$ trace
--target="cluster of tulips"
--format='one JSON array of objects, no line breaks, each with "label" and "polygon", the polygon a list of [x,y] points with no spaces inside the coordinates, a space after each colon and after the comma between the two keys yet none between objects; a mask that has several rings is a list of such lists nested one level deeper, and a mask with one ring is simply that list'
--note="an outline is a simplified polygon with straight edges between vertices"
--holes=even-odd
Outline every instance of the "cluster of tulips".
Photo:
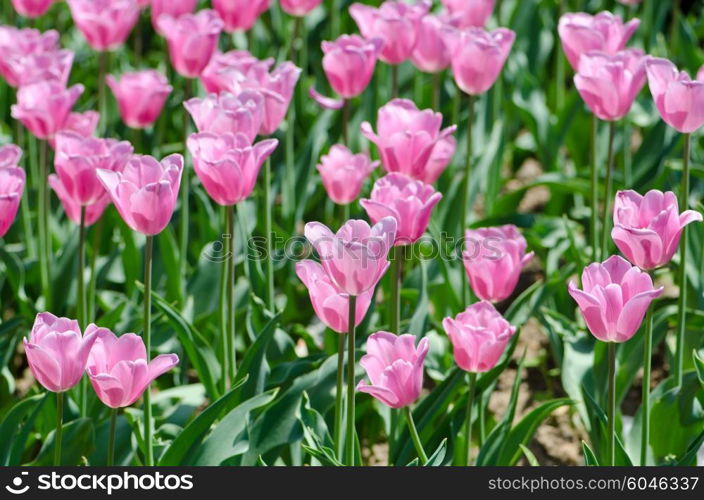
[{"label": "cluster of tulips", "polygon": [[[187,81],[198,78],[207,95],[186,97],[183,104],[198,132],[184,131],[184,152],[160,159],[136,154],[129,142],[93,136],[110,132],[105,110],[105,87],[112,89],[124,125],[137,130],[154,125],[172,89],[165,76],[151,69],[116,76],[99,74],[101,114],[71,112],[84,87],[66,87],[74,54],[58,46],[58,32],[0,26],[0,74],[18,93],[11,115],[41,142],[37,172],[30,172],[39,193],[39,254],[45,310],[51,310],[50,279],[51,244],[47,217],[50,185],[69,218],[80,226],[79,269],[84,269],[86,228],[95,223],[111,202],[130,229],[146,236],[144,275],[144,328],[142,336],[120,335],[90,323],[84,275],[78,276],[77,321],[41,312],[24,347],[35,379],[59,397],[55,462],[59,463],[63,393],[82,382],[84,371],[102,402],[113,409],[132,405],[144,394],[144,464],[154,464],[149,384],[179,362],[174,353],[150,359],[152,241],[169,223],[180,199],[181,272],[187,272],[189,158],[200,182],[215,203],[226,208],[224,234],[235,236],[235,206],[252,195],[262,166],[267,245],[271,251],[272,213],[270,156],[279,143],[271,137],[286,118],[302,70],[293,63],[258,59],[245,50],[218,51],[220,33],[250,30],[272,0],[213,0],[211,8],[193,13],[197,0],[67,0],[75,24],[93,49],[103,54],[123,43],[139,19],[141,9],[149,5],[154,30],[166,39],[173,70]],[[398,65],[410,60],[419,71],[438,75],[449,67],[459,90],[468,97],[468,147],[458,209],[462,231],[472,218],[468,200],[473,159],[472,126],[474,103],[496,83],[516,37],[508,28],[483,29],[494,8],[494,0],[443,0],[443,13],[432,14],[430,0],[413,2],[385,1],[379,8],[355,3],[348,10],[362,34],[346,34],[322,44],[324,73],[338,97],[326,97],[311,87],[308,94],[323,108],[343,111],[343,143],[333,145],[317,166],[327,196],[343,208],[346,221],[335,233],[321,222],[308,222],[303,232],[320,259],[298,261],[295,272],[307,288],[317,317],[339,336],[334,438],[339,461],[356,463],[355,391],[367,393],[392,409],[403,409],[420,463],[429,461],[409,410],[421,395],[429,340],[400,332],[400,286],[405,267],[405,248],[421,239],[442,196],[433,186],[456,154],[455,125],[443,128],[443,115],[398,96]],[[605,179],[601,181],[595,151],[592,176],[591,263],[582,273],[582,290],[570,283],[569,288],[593,336],[609,344],[609,403],[610,458],[614,458],[614,345],[632,338],[646,317],[645,379],[649,381],[652,335],[651,302],[661,294],[648,272],[668,264],[680,246],[680,331],[677,339],[680,376],[686,293],[686,225],[703,217],[688,208],[689,135],[704,124],[704,84],[678,71],[672,63],[624,47],[639,24],[603,11],[597,15],[565,14],[559,21],[559,34],[567,58],[575,71],[574,84],[596,119],[610,122],[610,144]],[[477,246],[462,253],[466,280],[460,292],[467,309],[443,321],[458,366],[468,373],[469,393],[466,420],[467,463],[471,462],[473,412],[477,403],[477,375],[495,368],[516,330],[493,306],[512,297],[523,267],[533,258],[525,239],[514,225],[467,230],[464,238]],[[672,193],[624,191],[612,194],[614,124],[625,116],[647,80],[662,119],[687,137],[681,199]],[[349,107],[368,87],[379,60],[391,67],[391,101],[379,109],[375,128],[365,121],[360,133],[377,146],[379,161],[350,150]],[[220,342],[223,390],[237,381],[235,306],[234,301],[235,264],[233,255],[222,263]],[[17,145],[0,148],[0,237],[5,235],[18,210],[26,179]],[[367,315],[377,285],[390,267],[389,330],[370,334],[360,362],[369,379],[355,384],[356,346],[355,329]],[[349,218],[350,205],[359,199],[364,183],[380,164],[387,173],[375,181],[369,197],[358,201],[371,222]],[[319,6],[322,0],[279,0],[284,12],[300,18]],[[53,1],[11,0],[20,16],[42,16]],[[272,258],[266,262],[266,306],[276,309]],[[649,385],[644,383],[643,464],[647,455]],[[626,258],[609,255],[609,218],[613,218],[612,240]],[[48,145],[54,149],[54,174],[48,175]],[[439,78],[434,78],[434,104],[439,102]],[[236,250],[231,238],[225,239],[228,255]],[[22,216],[25,231],[30,235],[29,218]],[[287,132],[293,129],[294,116],[288,116]]]}]

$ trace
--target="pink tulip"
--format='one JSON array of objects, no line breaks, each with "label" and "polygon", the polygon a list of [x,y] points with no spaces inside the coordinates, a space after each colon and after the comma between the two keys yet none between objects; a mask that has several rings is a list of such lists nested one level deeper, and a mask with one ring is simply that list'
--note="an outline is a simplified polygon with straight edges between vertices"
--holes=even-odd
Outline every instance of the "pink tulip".
[{"label": "pink tulip", "polygon": [[225,53],[217,52],[200,75],[200,79],[207,92],[218,94],[232,87],[234,82],[246,80],[262,81],[269,72],[270,68],[275,62],[273,58],[268,58],[264,60],[260,60],[253,56],[247,50],[233,50]]},{"label": "pink tulip", "polygon": [[228,134],[218,135],[205,132],[190,135],[186,143],[192,156],[195,171],[211,198],[220,205],[233,205],[249,197],[255,185],[260,169],[264,162],[273,152],[279,143],[276,139],[268,139],[252,145],[248,138],[242,134]]},{"label": "pink tulip", "polygon": [[418,31],[418,41],[411,55],[411,59],[414,65],[421,71],[428,73],[437,73],[444,70],[449,66],[451,61],[450,54],[444,39],[444,29],[446,29],[447,19],[430,14],[422,18]]},{"label": "pink tulip", "polygon": [[445,40],[450,52],[452,69],[455,82],[462,91],[470,95],[480,95],[487,91],[496,81],[508,57],[515,39],[515,33],[511,30],[504,28],[499,28],[489,32],[479,28],[468,28],[464,30],[451,29],[446,31]]},{"label": "pink tulip", "polygon": [[660,115],[667,124],[682,133],[691,133],[699,129],[704,123],[704,81],[692,80],[686,72],[679,72],[674,64],[665,59],[648,57],[646,61],[647,76],[650,90]]},{"label": "pink tulip", "polygon": [[351,6],[349,11],[364,37],[369,39],[378,38],[383,39],[383,46],[379,56],[381,60],[389,64],[398,65],[410,57],[417,42],[417,34],[420,27],[421,18],[428,12],[431,4],[430,0],[420,0],[412,6],[400,1],[386,1],[378,8],[362,4],[356,3]]},{"label": "pink tulip", "polygon": [[412,244],[421,238],[429,223],[432,211],[436,204],[441,200],[442,194],[438,192],[430,185],[398,173],[390,173],[376,181],[372,190],[370,199],[363,199],[360,203],[366,211],[371,221],[375,223],[385,217],[393,217],[397,223],[397,229],[395,245],[399,246]]},{"label": "pink tulip", "polygon": [[164,34],[159,31],[159,26],[158,21],[161,15],[167,15],[178,19],[181,15],[193,13],[198,3],[198,0],[147,0],[151,5],[151,21],[155,30],[161,34]]},{"label": "pink tulip", "polygon": [[397,336],[390,332],[381,331],[371,334],[367,341],[367,354],[361,358],[360,364],[365,370],[371,382],[370,386],[362,379],[357,386],[358,391],[370,394],[384,404],[392,408],[401,408],[411,405],[420,397],[423,383],[423,364],[429,349],[429,342],[427,338],[421,339],[416,348],[414,335],[406,334]]},{"label": "pink tulip", "polygon": [[491,15],[494,9],[494,0],[442,0],[443,5],[447,8],[453,18],[458,24],[459,28],[476,27],[484,27]]},{"label": "pink tulip", "polygon": [[480,373],[488,371],[495,367],[504,352],[507,345],[516,330],[494,307],[490,302],[481,301],[471,305],[454,318],[446,317],[443,321],[443,326],[449,337],[453,347],[455,361],[460,368],[470,373]]},{"label": "pink tulip", "polygon": [[15,165],[20,156],[13,157],[17,152],[12,148],[5,147],[0,149],[0,238],[2,238],[8,231],[16,216],[23,192],[26,179],[25,170]]},{"label": "pink tulip", "polygon": [[22,149],[14,144],[8,144],[4,146],[0,146],[0,168],[10,167],[14,167],[18,166],[22,155]]},{"label": "pink tulip", "polygon": [[142,338],[132,333],[127,333],[118,337],[107,328],[100,328],[90,325],[88,329],[94,328],[96,339],[88,358],[86,369],[92,385],[99,399],[106,405],[111,408],[127,407],[135,403],[154,380],[177,365],[179,361],[177,354],[162,354],[148,362],[146,349]]},{"label": "pink tulip", "polygon": [[465,236],[467,249],[462,254],[464,266],[473,291],[480,299],[493,302],[499,302],[508,298],[514,291],[523,268],[534,256],[533,252],[526,254],[527,242],[514,225],[483,228],[467,231]]},{"label": "pink tulip", "polygon": [[286,13],[293,16],[302,17],[306,15],[322,3],[322,0],[280,0],[280,6]]},{"label": "pink tulip", "polygon": [[1,65],[3,74],[10,85],[19,87],[45,80],[57,81],[65,86],[68,80],[75,54],[69,50],[53,50],[37,52],[24,53],[8,50]]},{"label": "pink tulip", "polygon": [[[68,117],[61,130],[64,132],[73,132],[83,137],[89,137],[93,136],[99,122],[100,114],[95,111],[87,111],[82,113],[74,112],[69,113]],[[48,140],[52,148],[55,147],[55,142],[53,137]]]},{"label": "pink tulip", "polygon": [[[59,51],[58,47],[59,34],[54,30],[50,30],[43,33],[33,29],[20,29],[9,26],[0,26],[0,67],[0,74],[10,86],[16,87],[22,84],[33,83],[39,75],[46,72],[37,72],[34,62],[34,58],[41,58],[40,66],[47,61],[40,56],[46,54],[55,54]],[[65,57],[59,52],[59,62]],[[59,68],[61,64],[56,64],[51,68]],[[32,78],[27,77],[28,72],[32,74]],[[57,76],[63,73],[56,71]]]},{"label": "pink tulip", "polygon": [[377,145],[383,166],[387,172],[399,172],[429,184],[434,183],[449,163],[454,153],[456,142],[452,135],[456,129],[456,125],[441,130],[443,116],[429,109],[420,111],[412,101],[403,99],[394,99],[378,110],[377,133],[375,134],[370,124],[364,121],[361,126],[362,134]]},{"label": "pink tulip", "polygon": [[28,340],[23,337],[23,343],[29,366],[36,380],[50,392],[64,392],[78,384],[84,373],[89,353],[97,337],[97,327],[90,325],[83,336],[77,321],[66,318],[59,318],[48,312],[44,312],[37,315]]},{"label": "pink tulip", "polygon": [[616,245],[629,261],[642,269],[650,270],[663,266],[671,260],[678,247],[683,228],[690,223],[702,220],[702,215],[698,211],[687,210],[680,214],[677,197],[671,192],[664,193],[657,190],[651,190],[644,196],[632,190],[617,192],[613,215],[614,227],[611,234]]},{"label": "pink tulip", "polygon": [[[349,300],[348,295],[340,291],[333,283],[320,264],[311,260],[304,260],[296,263],[296,273],[308,290],[313,309],[320,320],[331,329],[338,333],[348,333],[348,322]],[[372,300],[373,290],[367,290],[357,297],[355,313],[355,326],[359,325],[364,319]]]},{"label": "pink tulip", "polygon": [[12,0],[12,4],[19,15],[29,18],[36,18],[41,16],[46,13],[55,0]]},{"label": "pink tulip", "polygon": [[561,16],[558,26],[558,31],[566,57],[576,72],[579,68],[579,63],[581,55],[588,51],[597,50],[605,52],[612,55],[624,49],[627,43],[640,24],[640,20],[633,19],[624,24],[622,18],[604,10],[594,16],[584,13],[568,13]]},{"label": "pink tulip", "polygon": [[309,95],[321,108],[331,110],[339,110],[343,108],[345,104],[345,100],[325,96],[316,91],[314,87],[309,87]]},{"label": "pink tulip", "polygon": [[223,23],[214,10],[205,9],[193,14],[184,14],[177,18],[164,14],[159,17],[157,21],[160,32],[164,34],[168,43],[170,59],[175,70],[181,75],[188,78],[197,78],[207,65],[217,49],[218,39],[223,27]]},{"label": "pink tulip", "polygon": [[85,218],[83,222],[84,226],[88,227],[94,224],[102,215],[107,207],[110,203],[110,197],[106,192],[93,203],[89,205],[84,205],[75,197],[74,193],[69,192],[57,174],[52,174],[48,176],[48,184],[53,189],[60,201],[68,218],[76,224],[81,224],[81,210],[85,207]]},{"label": "pink tulip", "polygon": [[213,7],[218,13],[225,23],[225,31],[230,32],[239,30],[243,31],[247,31],[251,29],[259,16],[269,8],[272,0],[212,0]]},{"label": "pink tulip", "polygon": [[138,20],[140,11],[139,6],[135,0],[67,0],[75,25],[83,35],[90,46],[97,51],[104,51],[111,50],[124,43]]},{"label": "pink tulip", "polygon": [[620,3],[626,5],[637,5],[642,1],[640,0],[618,0],[619,2]]},{"label": "pink tulip", "polygon": [[364,220],[349,220],[334,234],[324,225],[318,222],[306,223],[304,232],[306,237],[318,254],[323,267],[333,283],[341,292],[356,296],[374,288],[389,266],[388,253],[395,239],[397,225],[395,219],[388,217],[382,219],[371,228]]},{"label": "pink tulip", "polygon": [[131,229],[146,235],[155,235],[161,232],[169,222],[176,206],[183,166],[183,157],[179,154],[172,154],[160,162],[151,156],[143,155],[134,155],[123,171],[98,170],[98,176],[111,197],[113,203],[125,222]]},{"label": "pink tulip", "polygon": [[363,183],[375,168],[379,165],[379,161],[371,162],[366,153],[354,154],[344,145],[336,144],[331,147],[327,155],[322,156],[317,168],[321,176],[324,187],[329,197],[336,203],[342,205],[351,203],[359,196]]},{"label": "pink tulip", "polygon": [[605,342],[624,342],[630,339],[637,331],[651,302],[662,294],[663,288],[654,289],[650,275],[618,256],[612,256],[602,263],[592,263],[582,271],[582,290],[578,289],[571,280],[567,289],[576,302],[589,329],[596,338]]},{"label": "pink tulip", "polygon": [[349,99],[359,95],[366,89],[373,75],[377,59],[384,42],[379,38],[374,38],[370,40],[366,40],[356,35],[343,35],[333,42],[324,41],[321,45],[324,54],[322,65],[332,89],[345,99]]},{"label": "pink tulip", "polygon": [[12,117],[21,121],[26,128],[39,139],[51,138],[56,133],[64,128],[68,120],[72,107],[85,88],[79,84],[66,89],[61,83],[53,81],[41,81],[20,88],[17,92],[17,104],[11,106]]},{"label": "pink tulip", "polygon": [[172,89],[164,75],[154,70],[144,70],[136,72],[123,74],[120,80],[115,79],[111,74],[106,77],[106,82],[112,91],[117,101],[122,120],[130,128],[144,128],[152,124],[157,120]]},{"label": "pink tulip", "polygon": [[219,95],[211,94],[204,98],[193,98],[185,102],[184,106],[192,117],[199,132],[210,132],[216,134],[234,133],[243,133],[251,144],[260,131],[264,118],[264,98],[260,92],[254,91],[244,91],[236,96],[228,93],[223,93]]}]

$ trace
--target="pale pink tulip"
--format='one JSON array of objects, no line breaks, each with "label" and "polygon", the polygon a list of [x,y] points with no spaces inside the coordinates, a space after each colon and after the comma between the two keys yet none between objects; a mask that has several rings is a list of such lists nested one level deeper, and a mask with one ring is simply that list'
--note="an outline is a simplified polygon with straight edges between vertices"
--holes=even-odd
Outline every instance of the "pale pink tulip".
[{"label": "pale pink tulip", "polygon": [[364,182],[375,168],[379,165],[379,161],[371,162],[367,153],[354,154],[344,145],[336,144],[331,147],[327,155],[322,156],[317,168],[321,176],[323,185],[329,197],[337,204],[344,205],[353,202],[359,195]]},{"label": "pale pink tulip", "polygon": [[213,7],[218,13],[225,23],[225,31],[230,32],[239,30],[244,31],[250,30],[260,15],[270,8],[272,0],[212,0]]},{"label": "pale pink tulip", "polygon": [[218,94],[232,87],[234,83],[246,80],[262,81],[275,61],[272,57],[261,61],[245,50],[233,50],[225,53],[217,52],[200,75],[200,79],[207,92]]},{"label": "pale pink tulip", "polygon": [[157,21],[160,32],[164,34],[168,44],[171,62],[175,70],[181,75],[188,78],[197,78],[207,65],[217,49],[219,35],[223,28],[223,23],[215,11],[206,9],[193,14],[184,14],[177,18],[164,14],[159,17]]},{"label": "pale pink tulip", "polygon": [[313,87],[309,87],[309,95],[321,108],[331,110],[339,110],[343,108],[345,104],[345,99],[339,99],[322,95]]},{"label": "pale pink tulip", "polygon": [[3,61],[0,65],[8,84],[19,87],[42,81],[57,81],[65,86],[68,80],[75,54],[69,50],[54,50],[25,54],[9,50],[6,54]]},{"label": "pale pink tulip", "polygon": [[[69,113],[68,117],[61,130],[63,132],[73,132],[83,137],[90,137],[94,135],[100,119],[100,114],[96,111],[87,111],[82,113],[74,112]],[[49,144],[53,147],[55,147],[55,141],[52,136],[49,140]]]},{"label": "pale pink tulip", "polygon": [[0,74],[10,86],[16,87],[20,85],[20,80],[25,71],[30,70],[28,61],[30,61],[36,56],[48,53],[56,53],[59,49],[58,45],[59,35],[55,30],[50,30],[43,33],[31,28],[20,29],[10,26],[0,26],[0,62]]},{"label": "pale pink tulip", "polygon": [[183,104],[191,116],[199,132],[210,132],[216,134],[230,133],[234,134],[241,133],[245,135],[251,144],[254,140],[262,126],[265,111],[264,98],[260,92],[254,91],[244,91],[236,96],[228,93],[217,94],[210,94],[204,98],[192,98]]},{"label": "pale pink tulip", "polygon": [[475,27],[484,27],[493,12],[495,0],[442,0],[443,5],[447,8],[453,19],[457,23],[460,28]]},{"label": "pale pink tulip", "polygon": [[437,73],[446,69],[450,64],[451,60],[449,50],[444,39],[445,36],[444,31],[449,21],[442,17],[429,14],[422,18],[418,31],[418,41],[411,55],[411,60],[416,67],[421,71],[428,73]]},{"label": "pale pink tulip", "polygon": [[137,22],[140,10],[139,6],[135,0],[67,0],[73,20],[77,28],[83,35],[90,46],[97,51],[104,51],[111,50],[124,43]]},{"label": "pale pink tulip", "polygon": [[80,83],[67,89],[61,83],[53,81],[41,81],[20,88],[17,92],[17,104],[11,106],[12,117],[21,121],[26,128],[39,139],[51,138],[59,131],[65,129],[72,107],[85,88]]},{"label": "pale pink tulip", "polygon": [[93,225],[100,218],[111,201],[110,196],[104,191],[102,195],[89,205],[82,204],[75,196],[75,193],[69,192],[57,174],[52,174],[48,176],[48,183],[59,199],[66,215],[69,219],[76,224],[81,224],[81,210],[85,207],[85,218],[82,223],[87,227]]},{"label": "pale pink tulip", "polygon": [[16,161],[20,159],[18,155],[14,160],[11,158],[17,153],[6,147],[0,149],[0,239],[6,234],[15,219],[23,192],[26,180],[25,171],[16,165]]},{"label": "pale pink tulip", "polygon": [[152,124],[157,120],[172,89],[165,76],[155,70],[144,70],[136,72],[123,74],[119,80],[110,75],[106,76],[106,81],[117,101],[122,120],[130,128],[144,128]]},{"label": "pale pink tulip", "polygon": [[670,126],[682,133],[692,133],[699,129],[704,123],[704,81],[692,80],[686,72],[679,72],[674,64],[666,59],[654,58],[650,57],[646,61],[646,67],[649,87],[659,113],[663,120]]},{"label": "pale pink tulip", "polygon": [[356,35],[343,35],[333,42],[324,41],[321,45],[324,54],[322,65],[332,89],[345,99],[349,99],[359,95],[366,89],[373,75],[378,56],[383,46],[383,41],[379,38],[374,38],[370,40],[366,40]]},{"label": "pale pink tulip", "polygon": [[302,17],[306,15],[322,3],[322,0],[280,0],[280,6],[286,13],[293,16]]},{"label": "pale pink tulip", "polygon": [[153,26],[156,31],[163,35],[159,30],[158,20],[162,14],[177,18],[185,14],[189,14],[193,12],[198,4],[198,0],[145,0],[150,3],[151,15],[151,21]]},{"label": "pale pink tulip", "polygon": [[19,162],[22,156],[22,149],[14,144],[8,144],[4,146],[0,146],[0,168],[11,167],[15,167],[19,165]]}]

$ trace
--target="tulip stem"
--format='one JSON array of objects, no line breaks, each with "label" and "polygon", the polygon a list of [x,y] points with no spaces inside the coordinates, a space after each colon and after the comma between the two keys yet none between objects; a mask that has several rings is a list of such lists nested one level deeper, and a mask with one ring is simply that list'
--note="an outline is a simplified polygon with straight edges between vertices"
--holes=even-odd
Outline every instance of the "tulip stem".
[{"label": "tulip stem", "polygon": [[398,65],[391,65],[391,95],[392,99],[398,98]]},{"label": "tulip stem", "polygon": [[406,416],[410,433],[421,465],[426,465],[428,461],[428,457],[424,449],[417,430],[414,421],[410,407],[407,406],[404,408]]},{"label": "tulip stem", "polygon": [[228,297],[229,275],[228,262],[230,258],[230,243],[231,235],[228,234],[230,212],[226,207],[224,213],[224,223],[225,229],[223,233],[223,257],[221,275],[220,306],[220,353],[222,370],[221,387],[223,394],[226,392],[229,386],[228,376],[229,372],[228,361],[228,349],[229,338],[228,321],[229,317],[228,310]]},{"label": "tulip stem", "polygon": [[472,465],[472,419],[474,402],[476,394],[476,390],[477,374],[473,372],[469,372],[469,390],[467,402],[467,406],[466,431],[467,461],[466,460],[467,465]]},{"label": "tulip stem", "polygon": [[349,147],[349,136],[348,131],[350,111],[350,105],[349,100],[345,99],[343,100],[342,117],[342,127],[343,141],[345,146]]},{"label": "tulip stem", "polygon": [[50,247],[51,249],[49,230],[49,195],[47,187],[48,179],[48,165],[47,144],[45,140],[42,140],[39,147],[40,179],[38,183],[39,193],[39,232],[40,256],[40,275],[45,303],[44,309],[50,311],[51,306],[50,261]]},{"label": "tulip stem", "polygon": [[343,434],[343,408],[344,402],[343,393],[344,371],[345,341],[345,333],[338,334],[338,360],[337,369],[336,392],[335,419],[335,427],[334,427],[336,451],[336,455],[339,460],[343,460],[343,445],[344,441]]},{"label": "tulip stem", "polygon": [[[190,186],[189,171],[188,167],[183,169],[180,191],[181,210],[180,219],[180,231],[179,252],[180,260],[179,273],[181,306],[185,300],[186,277],[188,256],[189,224],[189,190]],[[183,137],[184,145],[189,133],[189,115],[184,107]],[[184,92],[183,101],[186,102],[190,97],[192,92],[190,79],[186,78],[184,84]],[[188,160],[188,149],[184,147],[184,158]]]},{"label": "tulip stem", "polygon": [[[686,324],[687,286],[687,276],[686,271],[688,236],[688,228],[686,225],[682,231],[680,246],[679,289],[678,314],[678,326],[676,342],[674,365],[674,370],[676,385],[681,386],[683,378],[683,368],[685,341]],[[689,207],[690,162],[691,148],[691,138],[690,134],[684,134],[684,141],[683,176],[682,176],[680,196],[680,209],[685,210]]]},{"label": "tulip stem", "polygon": [[109,63],[109,52],[105,50],[98,53],[98,106],[100,114],[99,120],[100,124],[99,128],[101,135],[105,135],[108,129],[108,119],[106,95],[106,85],[105,81]]},{"label": "tulip stem", "polygon": [[87,307],[88,311],[88,322],[93,322],[95,317],[95,298],[97,274],[96,269],[97,259],[100,249],[100,244],[104,226],[104,218],[101,217],[95,225],[93,231],[92,246],[92,250],[89,261],[90,273],[90,277],[88,287],[87,299],[88,303]]},{"label": "tulip stem", "polygon": [[[79,236],[78,263],[77,270],[77,314],[79,326],[83,330],[85,329],[87,322],[86,293],[84,279],[85,260],[86,212],[86,207],[82,204],[80,213]],[[83,418],[87,415],[87,389],[85,377],[82,377],[80,383],[80,413]]]},{"label": "tulip stem", "polygon": [[54,466],[58,466],[61,465],[61,460],[62,436],[63,418],[64,396],[63,392],[56,392],[56,428],[54,442]]},{"label": "tulip stem", "polygon": [[230,370],[229,377],[230,383],[233,384],[236,379],[236,333],[234,293],[235,281],[235,221],[234,206],[230,205],[225,209],[228,213],[227,221],[229,225],[227,229],[229,237],[229,251],[227,255],[227,290],[229,334],[228,337],[229,341],[228,358],[228,365]]},{"label": "tulip stem", "polygon": [[641,439],[641,444],[640,465],[645,467],[647,459],[647,452],[649,444],[650,424],[650,391],[651,369],[653,326],[653,311],[654,307],[652,305],[648,308],[645,323],[644,353],[643,372],[642,399],[641,410],[641,428],[642,432]]},{"label": "tulip stem", "polygon": [[[472,132],[474,117],[474,112],[476,97],[468,94],[467,98],[468,114],[466,134],[467,146],[463,184],[460,199],[460,240],[467,221],[471,172],[472,166],[472,155],[473,151],[472,144]],[[463,277],[462,292],[461,296],[463,305],[467,305],[469,284],[467,274],[463,272]]]},{"label": "tulip stem", "polygon": [[599,174],[597,152],[598,126],[598,120],[596,115],[592,114],[591,137],[591,227],[592,259],[596,261],[599,260],[599,249],[598,245],[599,237],[598,213],[599,207],[599,198],[598,194],[599,180]]},{"label": "tulip stem", "polygon": [[273,255],[272,234],[272,221],[271,178],[271,161],[268,157],[264,166],[264,204],[266,249],[266,258],[265,262],[266,272],[266,303],[269,310],[273,312],[275,308],[274,289]]},{"label": "tulip stem", "polygon": [[116,435],[117,413],[117,408],[113,408],[110,412],[109,437],[108,435],[107,463],[108,466],[114,466],[115,445]]},{"label": "tulip stem", "polygon": [[402,269],[403,265],[401,260],[402,258],[402,250],[399,246],[394,246],[391,262],[391,271],[390,275],[391,283],[390,323],[390,331],[398,335],[400,334],[400,301],[401,289]]},{"label": "tulip stem", "polygon": [[[144,277],[144,320],[143,333],[148,363],[150,359],[151,345],[151,303],[152,269],[153,247],[153,235],[147,235],[145,246]],[[152,414],[150,392],[149,384],[144,392],[144,439],[146,448],[145,453],[145,465],[149,466],[153,465],[152,419]]]},{"label": "tulip stem", "polygon": [[615,381],[616,373],[616,344],[610,341],[608,344],[608,444],[609,464],[615,466],[615,428],[616,408]]},{"label": "tulip stem", "polygon": [[440,105],[440,94],[441,84],[440,73],[432,73],[432,109],[435,111],[439,111]]},{"label": "tulip stem", "polygon": [[604,204],[602,224],[601,257],[604,260],[608,254],[608,243],[610,234],[609,227],[609,218],[611,214],[611,205],[614,163],[614,158],[613,149],[616,125],[613,121],[609,123],[609,138],[606,177],[604,185]]},{"label": "tulip stem", "polygon": [[347,412],[346,453],[346,463],[352,467],[355,463],[355,446],[356,442],[355,435],[355,366],[356,362],[355,349],[356,341],[355,337],[356,327],[355,322],[356,300],[356,296],[349,295],[348,306],[348,336],[347,389]]}]

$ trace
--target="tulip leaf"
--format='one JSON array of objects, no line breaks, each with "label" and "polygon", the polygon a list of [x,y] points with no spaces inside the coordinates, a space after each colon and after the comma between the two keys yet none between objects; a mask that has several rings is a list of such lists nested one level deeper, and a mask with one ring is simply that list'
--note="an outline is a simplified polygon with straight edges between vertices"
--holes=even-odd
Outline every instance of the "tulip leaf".
[{"label": "tulip leaf", "polygon": [[587,466],[598,466],[599,463],[594,453],[586,442],[582,440],[582,448],[584,456],[585,464]]},{"label": "tulip leaf", "polygon": [[[83,457],[89,456],[95,448],[95,430],[91,418],[79,418],[63,425],[62,430],[61,465],[79,465],[82,461]],[[37,457],[28,465],[35,466],[48,466],[53,465],[54,455],[54,443],[55,431],[51,431],[47,436]]]},{"label": "tulip leaf", "polygon": [[530,466],[540,466],[538,459],[537,459],[533,453],[529,448],[522,444],[519,444],[520,449]]},{"label": "tulip leaf", "polygon": [[14,405],[4,417],[0,426],[0,436],[4,437],[0,447],[0,465],[5,466],[14,465],[18,465],[25,447],[27,438],[38,413],[51,393],[47,392],[48,393],[35,395],[19,401]]}]

